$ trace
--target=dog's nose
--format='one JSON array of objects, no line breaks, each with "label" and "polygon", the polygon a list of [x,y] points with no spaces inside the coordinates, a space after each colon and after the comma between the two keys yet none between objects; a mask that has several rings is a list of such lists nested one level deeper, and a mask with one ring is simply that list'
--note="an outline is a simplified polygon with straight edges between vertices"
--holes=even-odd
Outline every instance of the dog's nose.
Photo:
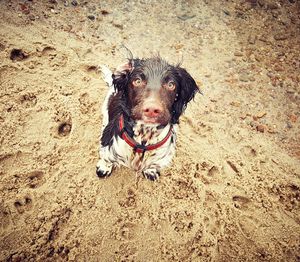
[{"label": "dog's nose", "polygon": [[152,104],[148,104],[148,105],[144,107],[143,112],[145,116],[151,118],[155,118],[159,116],[162,112],[163,111],[162,107],[161,107],[157,105]]}]

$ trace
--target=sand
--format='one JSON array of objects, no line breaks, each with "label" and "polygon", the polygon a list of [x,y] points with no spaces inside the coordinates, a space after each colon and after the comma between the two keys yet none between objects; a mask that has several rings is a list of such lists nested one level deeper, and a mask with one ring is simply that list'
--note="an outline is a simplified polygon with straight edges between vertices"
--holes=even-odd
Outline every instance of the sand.
[{"label": "sand", "polygon": [[[0,129],[0,261],[300,261],[300,141],[299,136],[300,94],[300,36],[299,2],[290,0],[274,1],[123,1],[0,1]],[[181,119],[176,155],[171,166],[163,171],[160,180],[154,183],[136,175],[127,168],[117,169],[110,178],[98,179],[96,172],[102,116],[100,110],[107,88],[98,70],[98,65],[107,64],[112,70],[127,59],[123,44],[130,48],[135,56],[148,57],[158,53],[174,65],[180,61],[196,80],[205,95],[198,94]]]}]

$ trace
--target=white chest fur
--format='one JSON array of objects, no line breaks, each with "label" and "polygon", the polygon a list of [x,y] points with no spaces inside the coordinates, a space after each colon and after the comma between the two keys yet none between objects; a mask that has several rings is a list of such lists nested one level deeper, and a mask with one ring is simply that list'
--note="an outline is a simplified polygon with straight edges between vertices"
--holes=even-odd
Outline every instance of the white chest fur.
[{"label": "white chest fur", "polygon": [[[134,152],[134,149],[129,145],[120,137],[114,137],[113,142],[111,146],[102,147],[100,151],[101,157],[112,163],[116,166],[123,165],[133,169],[138,172],[151,168],[154,168],[159,170],[168,165],[171,161],[175,153],[175,148],[177,125],[174,125],[172,133],[168,140],[162,145],[156,149],[148,151],[144,153],[140,153]],[[166,136],[168,132],[170,127],[166,126],[157,136],[153,135],[149,140],[148,138],[146,145],[154,144],[162,140]],[[145,132],[138,132],[135,128],[135,136],[133,137],[136,142],[141,143],[145,136]]]}]

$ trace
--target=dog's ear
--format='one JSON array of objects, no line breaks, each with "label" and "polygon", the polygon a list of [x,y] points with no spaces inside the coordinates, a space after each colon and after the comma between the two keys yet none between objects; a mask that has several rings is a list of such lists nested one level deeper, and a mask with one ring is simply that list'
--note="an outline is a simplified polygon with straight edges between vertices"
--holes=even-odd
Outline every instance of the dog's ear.
[{"label": "dog's ear", "polygon": [[113,74],[112,76],[113,80],[113,84],[115,88],[118,92],[126,92],[126,88],[128,84],[130,73],[132,72],[133,68],[133,64],[132,60],[129,60],[128,62],[119,66]]},{"label": "dog's ear", "polygon": [[188,103],[193,99],[196,93],[200,91],[195,81],[191,76],[185,69],[178,66],[176,68],[178,79],[178,83],[176,99],[173,105],[172,110],[173,111],[172,122],[174,124],[179,123],[179,118],[186,108]]}]

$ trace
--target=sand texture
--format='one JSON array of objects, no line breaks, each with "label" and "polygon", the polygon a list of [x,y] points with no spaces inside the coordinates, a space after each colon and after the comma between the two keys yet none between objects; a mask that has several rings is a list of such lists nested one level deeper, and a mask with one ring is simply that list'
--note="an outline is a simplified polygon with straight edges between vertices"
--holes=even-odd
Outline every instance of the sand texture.
[{"label": "sand texture", "polygon": [[[0,252],[0,261],[273,261],[300,261],[300,27],[300,4],[298,0],[218,1],[73,1],[1,0],[0,5]],[[108,179],[100,179],[95,175],[102,118],[100,109],[108,89],[98,70],[98,65],[105,64],[113,70],[127,59],[123,44],[130,48],[135,56],[148,57],[157,53],[174,65],[182,60],[182,64],[196,80],[205,95],[198,94],[181,119],[176,155],[171,166],[163,171],[159,181],[152,182],[135,175],[133,171],[126,168],[117,169]]]}]

